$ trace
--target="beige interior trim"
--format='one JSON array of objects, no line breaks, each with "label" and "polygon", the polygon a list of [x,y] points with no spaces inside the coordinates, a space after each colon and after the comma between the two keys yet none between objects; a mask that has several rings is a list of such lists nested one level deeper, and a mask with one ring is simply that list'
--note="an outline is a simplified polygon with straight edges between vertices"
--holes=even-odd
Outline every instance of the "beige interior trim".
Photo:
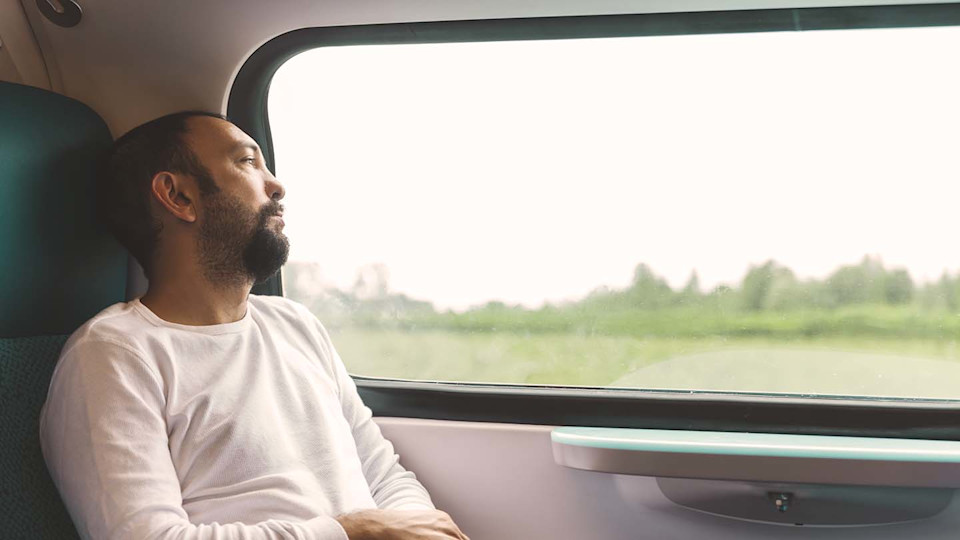
[{"label": "beige interior trim", "polygon": [[86,103],[103,117],[116,137],[145,121],[176,110],[195,109],[223,111],[232,80],[245,59],[263,43],[286,32],[307,27],[397,23],[404,22],[691,11],[717,9],[734,10],[797,6],[818,6],[904,3],[911,0],[591,0],[553,0],[549,2],[516,2],[508,0],[418,0],[414,2],[392,2],[388,0],[274,0],[269,2],[254,0],[149,3],[102,0],[80,0],[84,19],[74,28],[61,28],[49,22],[36,9],[35,0],[21,0],[37,33],[37,39],[48,65],[53,89]]},{"label": "beige interior trim", "polygon": [[[25,16],[34,39],[34,43],[45,71],[47,79],[47,88],[56,92],[67,95],[55,53],[55,49],[48,36],[45,24],[50,24],[40,12],[34,0],[20,0],[21,11]],[[0,0],[1,1],[12,1],[10,0]]]},{"label": "beige interior trim", "polygon": [[8,49],[3,46],[2,40],[0,40],[0,81],[4,81],[22,84],[23,80],[12,59]]},{"label": "beige interior trim", "polygon": [[0,80],[19,83],[46,89],[51,89],[50,81],[39,46],[34,36],[20,0],[0,0],[0,38],[2,42],[0,49]]}]

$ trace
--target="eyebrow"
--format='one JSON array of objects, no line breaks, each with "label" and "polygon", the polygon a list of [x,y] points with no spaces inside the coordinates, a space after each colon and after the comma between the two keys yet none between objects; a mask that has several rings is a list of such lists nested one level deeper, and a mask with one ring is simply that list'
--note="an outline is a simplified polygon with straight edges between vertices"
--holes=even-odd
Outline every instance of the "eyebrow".
[{"label": "eyebrow", "polygon": [[240,149],[248,149],[260,154],[260,149],[256,144],[248,142],[242,142],[244,143],[239,143],[234,146],[232,150],[233,153],[237,153]]}]

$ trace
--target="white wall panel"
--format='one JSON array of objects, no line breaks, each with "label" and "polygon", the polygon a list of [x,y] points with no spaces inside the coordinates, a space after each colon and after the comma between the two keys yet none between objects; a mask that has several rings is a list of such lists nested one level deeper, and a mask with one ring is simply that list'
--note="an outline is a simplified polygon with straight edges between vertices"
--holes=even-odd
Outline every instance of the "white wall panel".
[{"label": "white wall panel", "polygon": [[692,539],[733,540],[771,539],[852,540],[954,539],[960,527],[960,498],[956,498],[944,512],[928,520],[892,525],[856,527],[801,527],[756,523],[715,516],[683,508],[669,501],[660,491],[654,478],[597,473],[570,469],[555,464],[551,448],[550,433],[553,427],[391,418],[376,419],[386,437],[393,442],[404,466],[414,471],[431,493],[438,507],[450,513],[472,540],[688,540]]}]

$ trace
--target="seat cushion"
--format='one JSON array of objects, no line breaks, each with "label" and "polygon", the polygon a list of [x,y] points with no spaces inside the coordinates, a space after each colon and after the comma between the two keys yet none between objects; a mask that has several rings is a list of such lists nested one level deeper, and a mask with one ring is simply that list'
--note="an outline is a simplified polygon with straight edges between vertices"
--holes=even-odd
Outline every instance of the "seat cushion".
[{"label": "seat cushion", "polygon": [[0,506],[0,538],[59,539],[77,538],[77,534],[46,469],[39,446],[39,412],[46,397],[51,373],[68,335],[103,308],[124,299],[127,254],[108,232],[96,224],[94,213],[96,165],[112,145],[112,136],[101,118],[82,103],[48,91],[0,81],[0,280]]},{"label": "seat cushion", "polygon": [[46,468],[39,445],[38,425],[40,410],[44,402],[52,372],[67,336],[36,337],[0,339],[0,409],[2,416],[0,428],[0,502],[3,505],[0,538],[64,539],[79,538]]},{"label": "seat cushion", "polygon": [[103,120],[84,104],[52,92],[0,81],[0,262],[0,337],[20,337],[38,335],[69,334],[101,309],[123,299],[126,281],[126,253],[107,231],[96,225],[94,215],[94,180],[98,162],[112,146],[112,138]]}]

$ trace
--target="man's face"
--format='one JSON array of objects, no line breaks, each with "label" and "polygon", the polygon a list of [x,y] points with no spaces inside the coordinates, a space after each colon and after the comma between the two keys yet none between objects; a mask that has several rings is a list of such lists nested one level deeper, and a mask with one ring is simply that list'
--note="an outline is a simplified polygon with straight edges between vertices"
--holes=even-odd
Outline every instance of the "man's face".
[{"label": "man's face", "polygon": [[198,241],[200,261],[206,277],[215,283],[232,284],[251,279],[259,283],[273,275],[286,261],[289,249],[289,241],[283,233],[282,206],[278,200],[284,196],[283,188],[266,167],[258,147],[252,139],[231,123],[214,118],[197,117],[189,119],[189,131],[184,137],[198,159],[207,169],[219,191],[201,195],[199,203],[199,228]]}]

